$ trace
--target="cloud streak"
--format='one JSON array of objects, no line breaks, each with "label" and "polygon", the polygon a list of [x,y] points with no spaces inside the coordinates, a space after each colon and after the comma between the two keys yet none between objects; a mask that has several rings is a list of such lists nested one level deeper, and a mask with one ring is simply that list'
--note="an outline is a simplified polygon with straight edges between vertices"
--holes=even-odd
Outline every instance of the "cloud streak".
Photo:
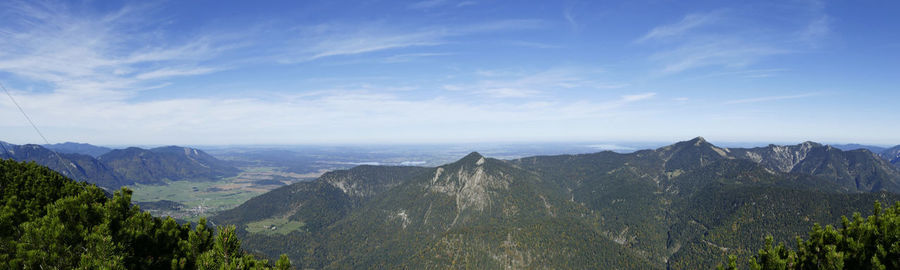
[{"label": "cloud streak", "polygon": [[651,40],[664,39],[668,38],[679,37],[686,34],[690,31],[703,26],[716,23],[721,20],[722,14],[721,10],[716,12],[689,14],[682,18],[679,22],[671,24],[658,26],[651,30],[640,38],[635,41],[639,43]]},{"label": "cloud streak", "polygon": [[[201,98],[130,102],[111,100],[76,104],[60,93],[40,94],[17,93],[17,97],[36,121],[49,130],[64,128],[71,130],[66,134],[67,140],[96,141],[113,144],[128,144],[137,138],[145,144],[191,143],[195,144],[272,143],[336,143],[359,142],[359,132],[366,132],[366,142],[457,142],[462,138],[481,140],[510,138],[525,139],[541,139],[520,133],[536,125],[550,125],[582,122],[589,119],[593,121],[623,115],[622,107],[651,98],[653,94],[626,95],[612,101],[567,101],[517,102],[509,100],[492,100],[476,103],[463,99],[442,97],[408,98],[389,93],[379,93],[363,90],[324,90],[296,95],[281,95],[271,98]],[[0,126],[25,128],[16,119],[0,118]]]},{"label": "cloud streak", "polygon": [[819,93],[806,93],[804,94],[793,95],[775,96],[771,96],[751,98],[732,100],[723,103],[727,105],[736,104],[759,103],[764,102],[779,101],[784,100],[799,99],[818,96],[821,94]]},{"label": "cloud streak", "polygon": [[521,20],[501,20],[451,27],[430,27],[407,29],[382,23],[369,23],[367,27],[360,28],[356,26],[342,25],[321,25],[303,29],[298,35],[304,37],[294,42],[291,47],[299,49],[290,53],[284,62],[291,63],[305,62],[327,57],[354,55],[405,48],[439,46],[452,42],[453,38],[471,35],[510,31],[530,30],[544,27],[544,21],[523,19]]},{"label": "cloud streak", "polygon": [[663,63],[661,72],[665,74],[672,74],[698,68],[714,66],[736,68],[748,66],[765,57],[790,53],[790,50],[774,47],[768,44],[755,42],[742,39],[727,38],[711,39],[703,39],[683,44],[676,49],[662,52],[653,55],[650,59]]},{"label": "cloud streak", "polygon": [[813,3],[812,7],[802,6],[798,7],[790,6],[792,14],[806,14],[791,21],[787,26],[771,27],[770,22],[761,20],[758,16],[753,16],[755,7],[746,7],[702,13],[693,13],[686,15],[678,22],[657,26],[634,41],[634,43],[655,48],[655,52],[650,55],[649,60],[658,64],[660,74],[669,75],[702,68],[717,68],[738,69],[747,67],[774,56],[793,54],[804,51],[816,46],[818,41],[824,38],[829,32],[829,19],[819,4]]},{"label": "cloud streak", "polygon": [[[0,26],[0,46],[10,53],[0,54],[0,70],[28,79],[49,83],[56,92],[69,94],[74,98],[122,98],[140,90],[152,88],[162,80],[174,77],[206,74],[222,70],[223,66],[204,66],[201,62],[211,59],[231,47],[219,39],[202,36],[179,44],[160,41],[145,34],[133,32],[136,27],[149,27],[140,18],[150,11],[140,7],[127,6],[109,14],[75,13],[72,8],[61,4],[14,2],[4,6],[3,16],[19,18],[13,23]],[[166,67],[151,69],[158,66]]]},{"label": "cloud streak", "polygon": [[554,68],[540,71],[533,71],[483,70],[476,73],[477,77],[473,82],[442,85],[442,88],[449,91],[465,91],[473,94],[491,98],[532,98],[544,96],[564,96],[567,91],[594,91],[608,89],[617,89],[627,87],[626,83],[611,83],[598,81],[596,77],[603,71],[585,70],[578,68]]}]

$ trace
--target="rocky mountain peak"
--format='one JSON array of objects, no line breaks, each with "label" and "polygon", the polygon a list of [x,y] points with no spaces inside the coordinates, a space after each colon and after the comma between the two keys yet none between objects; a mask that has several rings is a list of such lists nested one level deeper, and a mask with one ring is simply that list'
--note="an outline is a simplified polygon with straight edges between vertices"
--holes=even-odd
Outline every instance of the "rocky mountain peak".
[{"label": "rocky mountain peak", "polygon": [[476,152],[473,151],[465,156],[459,160],[459,162],[472,163],[476,162],[480,160],[484,159],[484,155],[483,157],[480,153]]},{"label": "rocky mountain peak", "polygon": [[455,163],[435,168],[428,186],[430,191],[446,194],[455,198],[458,212],[468,209],[483,211],[492,204],[491,195],[500,190],[506,190],[513,179],[505,171],[509,169],[500,161],[492,161],[496,166],[486,167],[487,158],[476,152],[472,152]]},{"label": "rocky mountain peak", "polygon": [[824,145],[811,141],[806,141],[800,144],[801,148],[809,149],[814,148],[822,147]]},{"label": "rocky mountain peak", "polygon": [[487,162],[488,158],[484,157],[484,156],[477,152],[471,152],[462,158],[452,163],[445,165],[446,169],[450,169],[451,166],[455,171],[457,167],[464,168],[473,169],[482,166]]},{"label": "rocky mountain peak", "polygon": [[692,145],[699,146],[703,144],[708,144],[708,142],[701,136],[699,136],[695,138],[689,141],[690,142],[694,144]]}]

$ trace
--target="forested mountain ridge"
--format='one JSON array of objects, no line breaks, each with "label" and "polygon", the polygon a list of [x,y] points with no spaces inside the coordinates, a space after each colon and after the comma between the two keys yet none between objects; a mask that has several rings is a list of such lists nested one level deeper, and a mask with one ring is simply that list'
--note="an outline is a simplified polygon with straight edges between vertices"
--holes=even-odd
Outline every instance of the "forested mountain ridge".
[{"label": "forested mountain ridge", "polygon": [[70,153],[88,155],[96,158],[113,150],[113,149],[106,147],[91,145],[92,144],[69,142],[64,143],[50,144],[41,145],[44,147],[51,150],[61,153]]},{"label": "forested mountain ridge", "polygon": [[239,170],[211,156],[200,150],[184,147],[168,146],[149,149],[143,149],[135,147],[114,150],[99,157],[99,160],[109,165],[113,170],[124,178],[140,183],[149,184],[161,184],[165,180],[208,180],[237,175]]},{"label": "forested mountain ridge", "polygon": [[[592,154],[531,157],[507,161],[492,159],[473,153],[453,163],[433,168],[365,166],[327,174],[316,181],[293,184],[252,199],[245,204],[213,218],[216,223],[237,224],[248,249],[267,254],[287,253],[301,266],[315,268],[414,267],[505,267],[522,268],[545,267],[655,269],[681,269],[710,268],[723,260],[725,253],[749,254],[760,248],[767,233],[787,242],[816,222],[832,224],[853,211],[866,212],[875,200],[890,202],[900,199],[896,193],[868,193],[879,190],[892,190],[897,169],[872,160],[870,151],[846,152],[813,143],[784,147],[769,146],[757,149],[720,148],[698,138],[660,148],[625,154],[603,152]],[[879,185],[849,186],[840,178],[849,175]],[[300,229],[284,229],[271,224],[293,224]]]},{"label": "forested mountain ridge", "polygon": [[106,164],[90,156],[79,154],[56,153],[42,146],[33,144],[21,145],[10,144],[0,141],[3,144],[5,151],[0,152],[0,158],[7,158],[19,161],[33,161],[37,163],[50,168],[66,176],[79,181],[87,181],[94,184],[111,189],[116,189],[122,186],[135,183],[123,178],[117,174]]},{"label": "forested mountain ridge", "polygon": [[826,177],[838,184],[857,191],[883,191],[900,192],[900,172],[897,168],[868,150],[861,149],[846,151],[812,142],[805,142],[799,145],[787,146],[780,146],[772,145],[765,147],[746,149],[733,149],[734,157],[748,159],[772,169],[776,169],[782,172],[794,172]]},{"label": "forested mountain ridge", "polygon": [[173,146],[154,148],[148,150],[134,147],[126,149],[119,149],[110,151],[97,158],[87,155],[55,152],[42,146],[33,144],[23,145],[10,144],[0,141],[6,151],[0,151],[0,158],[9,158],[19,161],[32,161],[50,168],[68,177],[81,181],[86,181],[111,190],[117,189],[123,186],[137,183],[146,184],[162,184],[166,180],[209,180],[236,175],[240,170],[199,150],[191,148]]},{"label": "forested mountain ridge", "polygon": [[833,145],[834,147],[839,148],[846,151],[860,149],[865,149],[877,154],[884,159],[890,163],[896,166],[900,167],[900,145],[898,145],[888,148],[883,147],[866,145],[854,144],[845,144],[841,145]]},{"label": "forested mountain ridge", "polygon": [[[519,267],[537,266],[543,263],[601,266],[622,264],[647,267],[647,262],[615,244],[600,232],[591,229],[594,220],[587,209],[569,200],[554,189],[548,188],[533,174],[504,161],[486,158],[477,153],[473,153],[456,162],[435,168],[401,167],[387,167],[383,172],[379,166],[367,166],[360,168],[376,175],[407,175],[402,184],[363,200],[357,207],[350,203],[352,191],[345,193],[325,176],[314,182],[297,183],[257,197],[230,211],[225,211],[212,219],[219,224],[230,221],[246,225],[250,221],[285,217],[303,223],[303,229],[286,235],[274,235],[245,232],[244,237],[252,237],[244,246],[251,250],[271,254],[289,245],[288,253],[305,267],[322,268],[410,267],[414,268],[445,267],[453,263],[445,253],[450,247],[457,252],[455,256],[465,257],[470,267],[494,268],[512,265]],[[365,176],[361,172],[351,173],[357,167],[341,174]],[[271,215],[261,214],[269,211],[264,205],[273,205]],[[497,256],[505,257],[498,261]]]},{"label": "forested mountain ridge", "polygon": [[870,151],[874,153],[880,153],[884,152],[887,148],[878,146],[858,144],[828,144],[836,148],[846,151],[848,151],[860,149],[865,149]]}]

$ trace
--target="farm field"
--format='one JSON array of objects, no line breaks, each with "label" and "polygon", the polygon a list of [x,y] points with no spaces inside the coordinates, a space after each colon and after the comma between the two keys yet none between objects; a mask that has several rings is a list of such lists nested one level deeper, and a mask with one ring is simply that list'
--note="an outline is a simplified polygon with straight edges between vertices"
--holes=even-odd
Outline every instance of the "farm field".
[{"label": "farm field", "polygon": [[[253,197],[285,185],[300,181],[307,181],[315,179],[319,175],[313,174],[301,174],[281,172],[278,167],[246,167],[238,176],[225,178],[215,181],[165,181],[166,185],[147,185],[139,184],[128,187],[133,190],[132,201],[142,205],[143,210],[149,211],[156,216],[169,216],[179,219],[195,221],[202,217],[207,217],[218,211],[230,209],[248,200]],[[166,207],[158,207],[153,203],[166,202]]]}]

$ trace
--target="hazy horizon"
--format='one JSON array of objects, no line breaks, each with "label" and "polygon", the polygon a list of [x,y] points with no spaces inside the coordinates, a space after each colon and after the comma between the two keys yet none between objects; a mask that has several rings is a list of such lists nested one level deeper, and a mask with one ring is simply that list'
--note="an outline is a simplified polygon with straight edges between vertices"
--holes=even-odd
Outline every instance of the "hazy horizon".
[{"label": "hazy horizon", "polygon": [[[62,142],[51,142],[51,144],[77,143],[119,149],[131,147],[149,148],[171,146],[178,146],[202,149],[238,149],[242,148],[255,149],[291,149],[314,148],[389,148],[393,147],[402,148],[459,147],[475,147],[471,151],[479,151],[477,147],[495,148],[501,147],[535,146],[548,147],[552,146],[579,147],[601,151],[610,150],[618,152],[629,152],[637,150],[652,149],[690,140],[697,137],[692,137],[671,141],[523,141],[519,142],[501,141],[477,142],[410,143],[397,142],[393,143],[328,143],[312,144],[308,143],[286,144],[139,144],[98,144],[87,142],[66,141]],[[742,148],[763,147],[771,144],[778,145],[795,145],[810,141],[826,145],[836,145],[840,146],[851,145],[870,146],[888,148],[896,146],[900,144],[871,144],[851,142],[826,142],[806,140],[793,142],[783,141],[714,141],[698,135],[714,145],[721,147],[734,148]],[[43,142],[15,142],[0,139],[3,142],[20,145],[31,144],[45,145]]]}]

